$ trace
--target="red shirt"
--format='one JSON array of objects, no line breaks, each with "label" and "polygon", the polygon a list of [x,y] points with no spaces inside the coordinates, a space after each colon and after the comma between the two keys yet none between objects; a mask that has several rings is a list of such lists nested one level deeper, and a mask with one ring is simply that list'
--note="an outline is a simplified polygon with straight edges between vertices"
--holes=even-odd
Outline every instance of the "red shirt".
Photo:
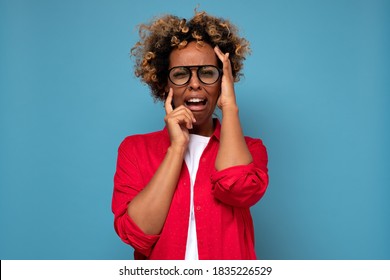
[{"label": "red shirt", "polygon": [[[194,187],[194,206],[198,244],[198,251],[199,259],[215,259],[219,260],[228,259],[256,259],[254,244],[254,229],[249,207],[258,202],[265,192],[268,184],[267,156],[266,149],[261,140],[245,137],[246,142],[253,158],[253,162],[247,165],[235,166],[219,171],[215,170],[215,160],[218,152],[221,126],[217,120],[215,130],[201,157]],[[115,216],[114,223],[115,230],[121,239],[135,249],[134,259],[184,259],[185,255],[189,221],[190,201],[190,179],[188,170],[184,161],[179,179],[163,229],[159,235],[147,235],[134,223],[127,213],[127,205],[149,182],[163,160],[170,143],[167,127],[160,131],[142,135],[137,135],[126,137],[119,147],[116,172],[114,178],[114,189],[112,203],[112,210]]]}]

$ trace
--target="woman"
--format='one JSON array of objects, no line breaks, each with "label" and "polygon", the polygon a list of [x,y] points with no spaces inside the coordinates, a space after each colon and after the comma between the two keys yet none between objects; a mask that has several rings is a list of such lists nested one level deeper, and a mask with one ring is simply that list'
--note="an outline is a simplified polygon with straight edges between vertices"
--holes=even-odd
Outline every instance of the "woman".
[{"label": "woman", "polygon": [[[256,259],[254,247],[254,230],[249,208],[259,201],[267,188],[268,182],[266,150],[261,140],[243,137],[233,83],[239,79],[242,62],[249,51],[249,43],[243,38],[238,37],[236,29],[229,21],[211,16],[204,12],[197,12],[190,21],[169,15],[156,19],[148,25],[141,25],[140,30],[141,39],[131,51],[136,58],[136,75],[149,85],[155,99],[165,103],[165,128],[160,131],[142,135],[129,136],[120,144],[114,183],[112,209],[115,216],[115,230],[124,242],[134,246],[134,259]],[[222,121],[212,118],[216,105],[222,110]]]}]

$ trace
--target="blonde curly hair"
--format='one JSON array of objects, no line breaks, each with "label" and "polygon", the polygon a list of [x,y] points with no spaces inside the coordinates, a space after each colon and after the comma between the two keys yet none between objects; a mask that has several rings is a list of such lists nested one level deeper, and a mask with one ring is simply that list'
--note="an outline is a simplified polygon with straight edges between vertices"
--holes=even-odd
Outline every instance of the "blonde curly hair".
[{"label": "blonde curly hair", "polygon": [[232,67],[232,75],[237,82],[243,74],[241,72],[246,55],[250,53],[249,42],[244,38],[239,37],[237,28],[226,19],[214,17],[204,12],[199,12],[195,11],[193,18],[189,20],[172,15],[165,15],[159,18],[155,19],[149,24],[140,24],[139,29],[140,41],[137,42],[131,50],[131,56],[135,56],[135,75],[150,87],[152,95],[155,101],[165,101],[165,88],[168,82],[169,55],[174,48],[183,49],[189,42],[195,41],[202,46],[205,42],[214,48],[217,44],[223,53],[229,53],[229,57]]}]

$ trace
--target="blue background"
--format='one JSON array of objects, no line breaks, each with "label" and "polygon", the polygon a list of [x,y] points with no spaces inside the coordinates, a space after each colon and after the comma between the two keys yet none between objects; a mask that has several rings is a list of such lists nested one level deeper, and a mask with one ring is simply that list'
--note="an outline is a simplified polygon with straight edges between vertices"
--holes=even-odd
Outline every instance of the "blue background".
[{"label": "blue background", "polygon": [[262,259],[390,259],[390,171],[389,125],[390,63],[390,1],[351,1],[345,0],[323,1],[297,0],[215,1],[158,1],[0,0],[0,259],[132,259],[133,250],[119,240],[114,231],[110,206],[118,145],[126,135],[162,129],[164,112],[162,104],[153,102],[148,89],[134,77],[129,48],[139,39],[135,25],[149,21],[153,16],[169,13],[190,18],[196,5],[214,15],[228,18],[240,28],[242,34],[251,42],[252,54],[245,62],[245,78],[235,86],[245,134],[262,138],[268,149],[270,184],[266,195],[252,210],[255,226],[257,255]]}]

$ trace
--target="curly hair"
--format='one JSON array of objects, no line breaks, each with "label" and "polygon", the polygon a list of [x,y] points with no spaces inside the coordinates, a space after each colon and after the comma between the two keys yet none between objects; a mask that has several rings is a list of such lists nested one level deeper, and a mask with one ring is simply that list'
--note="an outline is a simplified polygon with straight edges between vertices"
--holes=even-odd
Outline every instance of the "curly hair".
[{"label": "curly hair", "polygon": [[232,67],[232,73],[235,81],[238,81],[243,74],[241,72],[246,55],[250,53],[249,42],[244,38],[239,37],[237,28],[226,19],[214,17],[204,12],[199,12],[195,11],[193,18],[189,20],[172,15],[165,15],[159,18],[155,19],[149,24],[140,24],[139,29],[140,39],[131,50],[131,56],[135,56],[135,75],[150,87],[152,95],[155,101],[159,100],[164,101],[165,95],[164,91],[168,81],[167,77],[169,64],[169,55],[174,48],[183,49],[189,42],[195,41],[202,46],[205,42],[214,48],[217,44],[223,53],[229,53],[229,57]]}]

